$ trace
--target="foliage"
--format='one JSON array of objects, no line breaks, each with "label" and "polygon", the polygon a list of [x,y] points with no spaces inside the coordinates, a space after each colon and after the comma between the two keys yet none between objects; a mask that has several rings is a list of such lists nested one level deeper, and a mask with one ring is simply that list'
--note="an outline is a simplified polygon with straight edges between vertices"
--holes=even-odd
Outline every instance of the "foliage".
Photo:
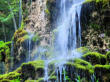
[{"label": "foliage", "polygon": [[12,42],[8,41],[10,42],[6,42],[0,41],[0,61],[4,61],[6,60],[2,58],[6,57],[8,60],[10,57],[10,49],[8,45],[9,44]]},{"label": "foliage", "polygon": [[[19,0],[0,0],[0,40],[4,40],[5,42],[4,37],[6,37],[6,41],[10,40],[13,35],[13,33],[15,30],[13,25],[14,23],[12,20],[15,15],[16,20],[17,19],[19,10]],[[15,20],[17,24],[17,22],[19,21]]]},{"label": "foliage", "polygon": [[17,13],[19,9],[18,10],[19,6],[19,0],[0,0],[0,5],[1,3],[0,8],[0,14],[1,12],[0,17],[0,22],[5,22],[12,18],[13,17],[13,13],[16,14],[17,14]]},{"label": "foliage", "polygon": [[[6,80],[10,82],[10,80],[12,80],[12,81],[11,82],[15,82],[16,79],[17,82],[21,82],[19,81],[20,79],[19,80],[20,74],[16,72],[10,72],[10,73],[2,75],[0,75],[0,81],[2,81]],[[11,79],[15,79],[13,80]]]}]

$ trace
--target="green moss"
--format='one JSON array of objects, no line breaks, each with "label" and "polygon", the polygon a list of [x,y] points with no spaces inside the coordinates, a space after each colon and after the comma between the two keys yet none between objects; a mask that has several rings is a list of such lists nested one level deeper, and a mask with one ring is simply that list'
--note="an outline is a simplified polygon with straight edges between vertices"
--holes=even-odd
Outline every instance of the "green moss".
[{"label": "green moss", "polygon": [[81,47],[76,50],[76,51],[84,54],[88,52],[90,52],[88,48],[84,47]]},{"label": "green moss", "polygon": [[33,36],[32,41],[36,42],[40,40],[40,38],[38,34],[37,33]]},{"label": "green moss", "polygon": [[27,63],[23,63],[22,66],[27,65],[33,65],[31,66],[35,67],[35,69],[42,68],[44,68],[44,61],[42,60],[38,60],[36,61],[32,61]]},{"label": "green moss", "polygon": [[21,67],[21,74],[23,81],[30,79],[28,78],[36,79],[36,81],[39,77],[40,78],[44,76],[44,65],[45,67],[44,62],[43,60],[38,60],[36,61],[32,61],[27,63],[23,63]]},{"label": "green moss", "polygon": [[29,38],[28,33],[23,29],[19,29],[14,33],[14,37],[13,38],[16,43],[14,44],[18,45],[22,43]]},{"label": "green moss", "polygon": [[107,64],[109,64],[110,62],[110,51],[106,53]]},{"label": "green moss", "polygon": [[85,3],[93,2],[100,3],[100,2],[103,3],[103,6],[109,3],[109,0],[86,0]]},{"label": "green moss", "polygon": [[40,78],[35,82],[43,82],[44,80],[44,78]]},{"label": "green moss", "polygon": [[74,67],[78,70],[88,71],[88,73],[93,74],[94,73],[93,66],[88,62],[84,60],[80,59],[75,59],[74,62],[69,62],[66,64]]},{"label": "green moss", "polygon": [[51,80],[56,80],[58,78],[56,76],[52,76],[48,79]]},{"label": "green moss", "polygon": [[24,82],[38,82],[35,80],[27,80]]},{"label": "green moss", "polygon": [[94,2],[92,1],[99,3],[100,2],[104,2],[104,0],[87,0],[84,2]]},{"label": "green moss", "polygon": [[94,65],[97,64],[105,64],[106,62],[106,56],[96,52],[89,52],[85,54],[84,53],[83,58]]},{"label": "green moss", "polygon": [[100,65],[96,64],[98,65],[93,66],[98,69],[98,68],[101,69],[110,70],[110,65]]},{"label": "green moss", "polygon": [[4,81],[5,80],[9,81],[14,79],[18,79],[19,78],[21,74],[16,72],[10,72],[10,73],[2,75],[0,75],[0,81]]},{"label": "green moss", "polygon": [[43,82],[44,80],[44,78],[40,78],[37,80],[27,80],[24,82]]},{"label": "green moss", "polygon": [[110,65],[100,65],[98,64],[93,67],[96,69],[94,69],[96,77],[97,80],[98,78],[100,82],[102,81],[103,82],[109,82],[110,80],[110,76],[109,78],[110,74]]},{"label": "green moss", "polygon": [[50,13],[49,9],[46,9],[45,12],[46,14],[50,14]]}]

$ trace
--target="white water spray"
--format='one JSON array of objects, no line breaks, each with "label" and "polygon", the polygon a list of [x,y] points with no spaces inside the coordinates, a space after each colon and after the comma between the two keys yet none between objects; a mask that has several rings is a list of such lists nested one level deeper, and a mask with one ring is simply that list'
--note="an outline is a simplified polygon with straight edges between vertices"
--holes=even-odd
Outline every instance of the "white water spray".
[{"label": "white water spray", "polygon": [[[59,79],[60,77],[60,82],[63,82],[62,76],[63,64],[65,64],[65,62],[71,58],[77,58],[81,56],[81,54],[77,53],[75,50],[76,48],[81,46],[81,31],[80,18],[81,4],[86,0],[75,0],[77,1],[73,0],[69,1],[65,0],[61,0],[60,7],[60,16],[57,22],[58,26],[57,25],[58,29],[58,33],[56,42],[57,46],[56,49],[57,47],[56,51],[57,51],[61,54],[56,55],[58,56],[61,55],[61,58],[64,60],[60,62],[62,62],[60,66],[59,64],[58,67],[60,69],[56,69],[58,70],[57,73],[58,73],[59,70],[59,74],[60,73]],[[57,77],[57,81],[59,80]],[[65,78],[64,79],[65,81]]]}]

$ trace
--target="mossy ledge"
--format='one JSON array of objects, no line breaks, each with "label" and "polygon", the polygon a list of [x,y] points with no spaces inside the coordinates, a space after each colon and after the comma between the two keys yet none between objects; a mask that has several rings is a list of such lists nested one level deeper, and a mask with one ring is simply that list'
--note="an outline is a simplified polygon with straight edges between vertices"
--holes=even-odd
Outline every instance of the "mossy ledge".
[{"label": "mossy ledge", "polygon": [[83,59],[89,62],[93,65],[98,64],[102,64],[102,65],[106,64],[106,56],[96,52],[89,52],[83,55]]},{"label": "mossy ledge", "polygon": [[18,77],[20,81],[23,82],[24,82],[29,79],[33,79],[36,80],[34,79],[38,80],[38,79],[43,77],[44,73],[44,61],[42,60],[38,60],[36,61],[32,61],[27,63],[23,63],[18,69],[13,72],[7,73],[9,74],[0,75],[0,81],[2,82],[7,81],[5,82],[10,82],[12,80],[18,79]]}]

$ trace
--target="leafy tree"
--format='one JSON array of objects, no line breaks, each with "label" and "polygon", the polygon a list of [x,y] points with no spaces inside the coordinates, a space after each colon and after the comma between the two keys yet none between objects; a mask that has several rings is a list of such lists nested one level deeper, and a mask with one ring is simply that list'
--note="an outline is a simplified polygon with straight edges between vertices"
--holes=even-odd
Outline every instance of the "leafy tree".
[{"label": "leafy tree", "polygon": [[[10,32],[12,34],[14,30],[17,30],[17,26],[18,22],[17,17],[18,19],[19,5],[19,0],[0,0],[0,37],[3,37],[3,35],[5,39],[3,40],[6,41],[7,34],[9,37]],[[0,38],[1,40],[4,38]],[[14,24],[14,29],[13,27]]]}]

